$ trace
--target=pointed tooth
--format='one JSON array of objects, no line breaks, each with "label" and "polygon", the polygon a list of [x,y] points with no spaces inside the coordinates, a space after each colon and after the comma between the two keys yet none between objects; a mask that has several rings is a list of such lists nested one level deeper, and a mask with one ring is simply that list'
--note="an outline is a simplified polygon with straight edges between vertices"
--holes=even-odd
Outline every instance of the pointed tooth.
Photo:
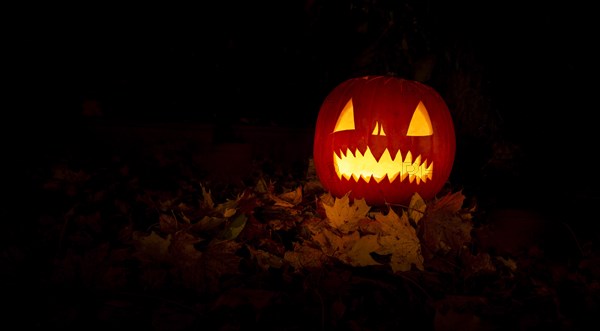
[{"label": "pointed tooth", "polygon": [[408,151],[405,158],[404,163],[408,164],[412,164],[412,155],[410,151]]},{"label": "pointed tooth", "polygon": [[417,168],[420,166],[421,162],[421,155],[419,155],[415,160],[413,163],[413,167],[414,165],[416,169]]},{"label": "pointed tooth", "polygon": [[393,174],[389,175],[388,176],[390,183],[392,182],[399,176],[400,172],[394,172]]},{"label": "pointed tooth", "polygon": [[405,180],[408,175],[408,172],[403,172],[400,177],[400,180],[401,182]]}]

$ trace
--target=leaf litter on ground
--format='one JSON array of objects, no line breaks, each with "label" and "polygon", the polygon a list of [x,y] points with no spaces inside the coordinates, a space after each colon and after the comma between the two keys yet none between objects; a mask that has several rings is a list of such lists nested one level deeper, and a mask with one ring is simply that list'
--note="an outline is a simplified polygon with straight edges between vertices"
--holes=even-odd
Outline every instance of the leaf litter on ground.
[{"label": "leaf litter on ground", "polygon": [[[39,195],[49,202],[36,219],[36,246],[9,245],[2,251],[5,258],[10,257],[5,274],[15,278],[21,275],[16,263],[27,256],[47,267],[40,272],[37,288],[74,288],[89,293],[113,293],[105,303],[126,300],[130,307],[139,304],[137,298],[152,297],[156,302],[149,313],[156,319],[163,313],[178,315],[185,326],[212,325],[235,327],[229,317],[233,314],[249,325],[275,324],[299,327],[318,326],[325,322],[331,328],[365,328],[374,325],[389,329],[409,323],[428,323],[437,331],[458,323],[483,329],[502,323],[508,327],[523,323],[542,325],[555,324],[566,330],[595,309],[600,289],[590,257],[571,267],[549,263],[543,253],[532,248],[527,256],[497,255],[478,246],[473,237],[478,220],[475,207],[464,207],[465,196],[459,190],[426,202],[416,193],[407,207],[389,206],[375,208],[358,199],[331,196],[314,177],[282,178],[264,173],[233,189],[193,176],[190,169],[160,167],[156,171],[165,175],[159,179],[146,176],[152,169],[141,171],[119,156],[112,167],[71,170],[62,160],[46,177],[39,175]],[[56,307],[70,308],[78,316],[89,316],[87,312],[67,300]],[[561,302],[578,302],[581,311],[567,310]],[[390,307],[374,311],[367,305],[387,302]],[[391,310],[391,306],[404,307],[406,314],[399,315]],[[247,304],[254,319],[241,318]],[[40,318],[47,324],[52,320],[51,313]],[[138,296],[120,299],[120,295],[132,292]],[[296,311],[303,311],[309,318],[298,318]],[[96,317],[107,324],[110,317]],[[166,303],[176,301],[178,309]],[[218,198],[210,192],[218,188]],[[563,287],[572,288],[566,295]]]}]

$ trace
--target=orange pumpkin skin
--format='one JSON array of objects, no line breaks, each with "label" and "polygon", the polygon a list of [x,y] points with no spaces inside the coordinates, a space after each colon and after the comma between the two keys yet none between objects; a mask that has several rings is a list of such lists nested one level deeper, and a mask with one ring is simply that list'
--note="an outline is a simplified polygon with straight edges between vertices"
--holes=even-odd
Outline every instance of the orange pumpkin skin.
[{"label": "orange pumpkin skin", "polygon": [[[417,192],[425,200],[433,198],[445,185],[450,175],[455,157],[456,139],[452,117],[444,100],[434,89],[420,82],[389,76],[366,76],[346,80],[332,90],[321,105],[316,124],[314,137],[313,156],[316,173],[324,187],[335,197],[341,197],[350,192],[350,198],[363,198],[370,206],[390,204],[408,205],[412,196]],[[383,170],[383,159],[394,160],[394,171]],[[429,128],[419,129],[418,123],[426,123]],[[362,162],[362,166],[352,163]]]}]

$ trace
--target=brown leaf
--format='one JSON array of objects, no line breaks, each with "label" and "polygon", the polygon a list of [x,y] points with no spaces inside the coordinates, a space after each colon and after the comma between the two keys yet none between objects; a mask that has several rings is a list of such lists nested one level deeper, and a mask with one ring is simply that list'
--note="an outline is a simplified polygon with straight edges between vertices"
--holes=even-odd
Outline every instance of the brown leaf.
[{"label": "brown leaf", "polygon": [[192,264],[198,262],[196,261],[202,257],[202,253],[195,248],[195,244],[199,243],[202,240],[188,233],[183,231],[178,232],[173,234],[172,240],[170,248],[170,260],[178,264]]},{"label": "brown leaf", "polygon": [[253,214],[247,215],[244,226],[243,231],[239,235],[239,239],[243,241],[253,241],[258,240],[262,238],[269,238],[270,236],[269,230],[265,225],[261,223],[255,218]]},{"label": "brown leaf", "polygon": [[470,277],[484,275],[488,275],[492,274],[496,272],[496,268],[492,262],[491,257],[488,253],[484,252],[480,252],[476,255],[474,255],[468,250],[464,250],[461,254],[461,259],[462,257],[464,267],[462,271],[462,274],[465,279]]},{"label": "brown leaf", "polygon": [[169,248],[171,241],[171,237],[170,233],[165,239],[153,231],[149,235],[141,232],[134,232],[133,235],[134,242],[136,249],[134,256],[143,261],[163,261],[167,260]]},{"label": "brown leaf", "polygon": [[162,233],[169,234],[178,231],[178,223],[176,218],[172,215],[161,213],[159,217],[159,226]]},{"label": "brown leaf", "polygon": [[194,232],[206,232],[215,230],[222,226],[226,221],[227,219],[223,217],[218,217],[204,216],[201,220],[194,224],[193,224],[191,228],[192,228]]},{"label": "brown leaf", "polygon": [[466,197],[462,194],[462,190],[454,193],[449,193],[441,198],[432,202],[428,208],[431,213],[445,212],[451,214],[459,212],[463,204]]},{"label": "brown leaf", "polygon": [[232,240],[236,238],[242,232],[246,225],[248,217],[244,213],[240,213],[233,217],[227,222],[225,227],[218,237],[221,240]]},{"label": "brown leaf", "polygon": [[358,222],[358,226],[361,233],[366,234],[379,234],[383,231],[381,223],[377,221],[370,218],[363,218]]},{"label": "brown leaf", "polygon": [[283,266],[283,258],[261,249],[256,249],[251,246],[247,246],[251,254],[260,268],[264,270],[269,270],[269,268],[273,268],[278,269]]},{"label": "brown leaf", "polygon": [[291,207],[297,205],[302,202],[302,186],[297,186],[296,190],[288,192],[281,194],[277,197],[278,196],[272,196],[272,198],[275,198],[276,204],[279,202],[283,201],[284,202]]},{"label": "brown leaf", "polygon": [[202,192],[203,198],[202,202],[202,206],[209,209],[210,210],[214,209],[214,203],[210,190],[206,190],[204,186],[201,185]]},{"label": "brown leaf", "polygon": [[471,234],[473,226],[469,212],[461,212],[461,208],[464,200],[464,195],[460,192],[449,194],[438,200],[433,202],[428,208],[426,213],[419,224],[419,231],[421,235],[421,243],[424,248],[423,253],[426,260],[430,260],[437,256],[447,256],[453,259],[458,257],[460,252],[467,244],[471,242]]},{"label": "brown leaf", "polygon": [[236,253],[242,245],[234,241],[211,242],[202,253],[201,258],[195,263],[180,265],[179,273],[182,278],[183,283],[188,287],[202,293],[205,292],[214,293],[219,292],[222,288],[221,282],[223,277],[228,276],[239,275],[240,271],[239,268],[241,259]]},{"label": "brown leaf", "polygon": [[203,260],[211,265],[210,272],[221,275],[226,274],[235,274],[239,273],[239,263],[241,259],[236,253],[240,248],[241,244],[234,241],[225,241],[221,242],[216,242],[209,245],[206,251],[204,251]]},{"label": "brown leaf", "polygon": [[286,251],[284,255],[284,260],[288,262],[295,270],[297,272],[306,269],[317,269],[322,268],[324,263],[327,259],[327,256],[320,250],[305,244],[294,243],[294,251]]},{"label": "brown leaf", "polygon": [[256,196],[251,189],[246,189],[238,196],[237,200],[237,204],[238,212],[246,214],[252,214],[255,208],[261,205],[261,201],[258,200]]}]

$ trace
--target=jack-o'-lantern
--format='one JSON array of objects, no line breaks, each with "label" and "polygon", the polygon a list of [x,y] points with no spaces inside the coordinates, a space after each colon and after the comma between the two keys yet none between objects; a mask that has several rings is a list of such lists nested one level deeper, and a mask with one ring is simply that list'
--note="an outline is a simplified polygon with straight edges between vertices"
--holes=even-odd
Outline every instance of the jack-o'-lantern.
[{"label": "jack-o'-lantern", "polygon": [[326,97],[320,108],[315,128],[313,154],[316,173],[323,186],[334,196],[341,197],[348,193],[353,198],[363,198],[370,205],[400,204],[407,205],[415,192],[425,199],[431,199],[443,188],[449,178],[455,157],[456,139],[452,117],[444,100],[432,87],[419,82],[391,76],[366,76],[346,80],[334,88]]}]

